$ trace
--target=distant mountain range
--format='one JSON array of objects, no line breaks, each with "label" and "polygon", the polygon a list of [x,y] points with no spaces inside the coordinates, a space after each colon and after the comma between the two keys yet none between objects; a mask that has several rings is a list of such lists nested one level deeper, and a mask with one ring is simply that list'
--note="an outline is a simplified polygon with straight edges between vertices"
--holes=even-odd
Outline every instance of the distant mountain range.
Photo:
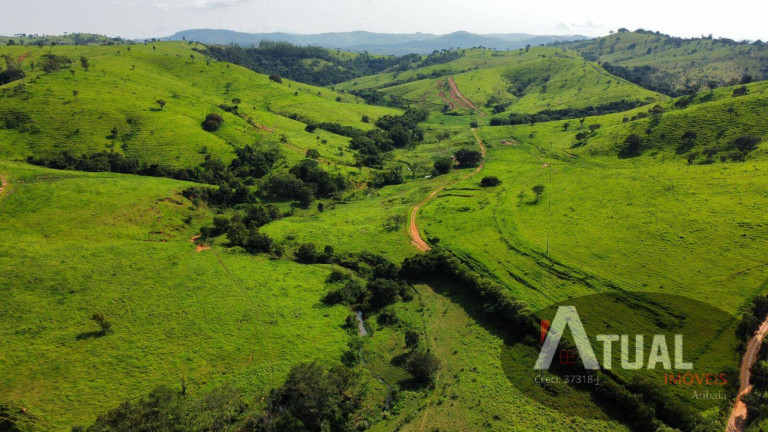
[{"label": "distant mountain range", "polygon": [[518,49],[530,44],[534,46],[553,42],[586,40],[590,37],[579,35],[535,35],[520,33],[498,34],[477,34],[461,31],[443,35],[437,35],[425,33],[401,34],[377,33],[361,31],[312,34],[270,33],[245,33],[226,30],[204,29],[194,29],[179,32],[161,40],[188,40],[211,44],[228,44],[233,43],[245,46],[256,44],[263,40],[288,42],[298,45],[313,45],[327,48],[381,54],[403,55],[411,53],[428,54],[435,50],[455,48],[469,48],[479,46],[499,50]]}]

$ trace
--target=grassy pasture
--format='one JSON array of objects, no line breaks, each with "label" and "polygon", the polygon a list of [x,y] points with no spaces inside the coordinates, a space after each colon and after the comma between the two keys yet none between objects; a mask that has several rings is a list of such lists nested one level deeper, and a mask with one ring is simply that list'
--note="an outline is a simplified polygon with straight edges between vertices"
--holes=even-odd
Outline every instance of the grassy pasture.
[{"label": "grassy pasture", "polygon": [[[90,422],[96,415],[126,399],[142,396],[161,383],[177,387],[184,377],[195,392],[226,381],[255,394],[279,383],[292,364],[315,359],[326,363],[336,362],[349,337],[340,327],[348,311],[343,307],[327,307],[319,304],[329,267],[300,265],[287,261],[234,253],[218,247],[197,254],[189,239],[211,216],[207,210],[194,210],[178,193],[185,184],[163,179],[119,175],[61,172],[2,161],[0,170],[11,186],[0,198],[0,211],[3,215],[0,239],[0,283],[4,300],[0,309],[0,360],[2,397],[24,407],[41,420],[41,430],[68,430],[72,425]],[[95,312],[103,312],[113,324],[113,332],[103,337],[93,337],[97,327],[89,318]]]},{"label": "grassy pasture", "polygon": [[[352,97],[328,90],[286,80],[281,84],[270,81],[268,77],[237,66],[208,60],[193,50],[197,45],[182,43],[156,43],[151,45],[109,46],[1,47],[0,54],[8,54],[14,59],[24,58],[21,65],[27,76],[23,88],[17,81],[2,87],[2,111],[19,110],[30,118],[22,128],[0,129],[0,156],[7,159],[21,158],[29,155],[44,155],[67,150],[78,154],[112,149],[137,157],[142,161],[181,167],[195,166],[202,160],[201,149],[227,160],[233,157],[233,148],[260,141],[284,141],[295,159],[302,157],[305,150],[313,147],[338,164],[351,164],[352,158],[346,150],[348,139],[322,131],[310,134],[304,131],[305,124],[286,117],[295,114],[305,121],[329,121],[365,129],[374,127],[361,121],[363,114],[375,119],[385,114],[396,114],[397,110],[366,105]],[[50,74],[41,73],[41,56],[48,53],[70,57],[74,76],[66,69]],[[225,120],[223,127],[215,133],[205,132],[200,125],[209,112],[221,113]],[[223,111],[219,105],[234,106],[233,99],[239,99],[239,116]],[[81,55],[89,59],[90,67],[86,72],[78,62]],[[168,104],[161,110],[156,101],[162,98]],[[111,137],[112,127],[117,129],[117,137]]]}]

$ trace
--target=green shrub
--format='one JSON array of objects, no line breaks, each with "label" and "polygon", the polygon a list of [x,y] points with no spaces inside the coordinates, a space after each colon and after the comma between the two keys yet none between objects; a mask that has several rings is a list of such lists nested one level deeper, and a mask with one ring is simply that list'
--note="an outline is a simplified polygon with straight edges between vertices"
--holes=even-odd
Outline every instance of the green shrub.
[{"label": "green shrub", "polygon": [[487,177],[483,177],[480,183],[481,187],[493,187],[497,186],[501,184],[501,180],[494,176],[485,176]]}]

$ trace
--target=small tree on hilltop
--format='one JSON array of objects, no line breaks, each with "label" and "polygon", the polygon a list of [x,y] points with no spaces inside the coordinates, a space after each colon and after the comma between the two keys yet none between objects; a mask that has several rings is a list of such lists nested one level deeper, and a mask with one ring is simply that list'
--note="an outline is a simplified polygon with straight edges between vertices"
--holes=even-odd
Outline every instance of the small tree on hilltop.
[{"label": "small tree on hilltop", "polygon": [[160,111],[162,111],[164,107],[167,103],[166,101],[162,99],[155,100],[156,104],[158,104]]},{"label": "small tree on hilltop", "polygon": [[100,329],[100,335],[103,336],[107,334],[110,329],[111,329],[112,325],[106,318],[102,313],[97,312],[92,315],[91,319],[99,325]]}]

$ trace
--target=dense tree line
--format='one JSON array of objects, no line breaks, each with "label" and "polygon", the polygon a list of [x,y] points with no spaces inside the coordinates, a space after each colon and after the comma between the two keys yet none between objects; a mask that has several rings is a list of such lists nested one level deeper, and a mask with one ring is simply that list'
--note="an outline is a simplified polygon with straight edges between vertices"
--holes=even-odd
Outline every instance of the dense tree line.
[{"label": "dense tree line", "polygon": [[630,67],[626,67],[605,63],[601,66],[608,72],[644,88],[674,97],[682,96],[686,91],[680,89],[676,90],[670,83],[674,81],[672,73],[664,72],[655,67],[648,65]]},{"label": "dense tree line", "polygon": [[621,100],[595,106],[590,106],[582,108],[572,108],[556,110],[544,110],[532,115],[528,114],[512,113],[506,117],[495,117],[490,120],[490,126],[503,126],[508,125],[531,124],[541,122],[596,116],[627,111],[646,104],[642,101]]},{"label": "dense tree line", "polygon": [[67,152],[47,157],[28,157],[28,163],[56,169],[96,172],[109,172],[171,178],[208,184],[218,186],[214,188],[201,186],[188,188],[183,192],[186,197],[195,200],[201,200],[213,205],[230,206],[257,202],[258,198],[253,186],[259,183],[258,192],[265,197],[278,200],[297,200],[305,208],[318,197],[330,197],[348,187],[348,181],[340,174],[329,174],[314,159],[305,159],[290,168],[288,173],[273,173],[272,169],[281,156],[278,147],[256,146],[246,146],[235,150],[237,156],[227,165],[217,158],[206,155],[205,161],[197,167],[176,169],[157,164],[140,163],[136,158],[129,157],[117,152],[102,152],[77,156]]},{"label": "dense tree line", "polygon": [[307,130],[311,131],[320,128],[336,134],[351,138],[350,148],[357,151],[355,157],[358,165],[379,168],[383,166],[384,159],[383,154],[397,148],[403,148],[423,141],[424,131],[417,125],[428,117],[428,111],[419,109],[409,109],[402,115],[395,116],[391,115],[386,115],[378,119],[375,124],[379,128],[365,131],[356,128],[333,123],[308,124]]},{"label": "dense tree line", "polygon": [[525,335],[535,333],[540,330],[534,321],[532,313],[525,302],[519,300],[512,296],[507,288],[490,279],[479,276],[457,258],[445,251],[434,249],[422,254],[404,259],[399,276],[408,281],[421,281],[433,279],[450,281],[466,290],[468,294],[482,303],[485,310],[493,322],[504,328],[511,328],[516,333]]},{"label": "dense tree line", "polygon": [[91,426],[71,428],[73,432],[132,432],[143,431],[166,432],[221,432],[233,430],[244,432],[290,431],[317,432],[329,430],[355,432],[357,420],[353,415],[360,409],[367,391],[366,380],[358,370],[348,368],[340,364],[329,368],[312,362],[294,365],[283,384],[271,390],[263,401],[255,401],[243,395],[241,391],[230,386],[223,386],[196,396],[188,393],[186,383],[178,390],[165,386],[159,387],[140,400],[126,402],[98,417]]},{"label": "dense tree line", "polygon": [[434,52],[423,59],[420,55],[411,54],[399,57],[391,56],[375,56],[364,53],[347,58],[336,55],[331,50],[314,46],[299,46],[284,42],[263,41],[257,46],[250,47],[210,45],[202,52],[216,59],[240,65],[260,73],[272,74],[313,85],[326,86],[364,76],[373,75],[389,69],[400,71],[407,70],[412,68],[449,62],[461,56],[460,52],[452,51]]},{"label": "dense tree line", "polygon": [[[365,251],[351,254],[337,254],[327,248],[321,253],[316,251],[315,245],[305,244],[300,247],[301,252],[296,254],[298,260],[305,263],[314,262],[333,262],[354,271],[357,277],[347,272],[335,270],[329,277],[328,282],[332,284],[332,288],[325,296],[323,301],[328,304],[342,304],[352,306],[359,310],[366,311],[376,311],[400,301],[409,301],[413,298],[412,289],[406,281],[400,276],[400,267],[393,262],[382,256]],[[361,283],[360,278],[366,281]]]}]

